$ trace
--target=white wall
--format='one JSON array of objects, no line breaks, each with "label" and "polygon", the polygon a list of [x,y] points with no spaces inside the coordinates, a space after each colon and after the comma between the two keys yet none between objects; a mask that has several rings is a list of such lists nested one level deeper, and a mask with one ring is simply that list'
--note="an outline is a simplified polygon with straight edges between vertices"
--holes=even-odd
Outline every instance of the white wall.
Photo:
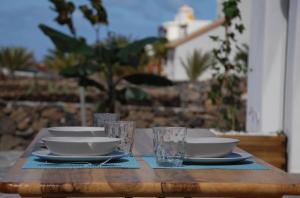
[{"label": "white wall", "polygon": [[283,129],[283,113],[284,91],[286,42],[287,23],[286,14],[288,1],[276,0],[252,0],[252,13],[250,47],[249,57],[248,80],[248,93],[247,116],[247,120],[246,127],[247,131],[263,132],[279,131]]},{"label": "white wall", "polygon": [[288,39],[287,50],[286,73],[286,82],[285,87],[286,91],[285,98],[284,126],[284,131],[288,137],[288,168],[289,172],[294,173],[300,173],[300,109],[300,11],[300,0],[290,0],[289,18],[288,27]]},{"label": "white wall", "polygon": [[253,0],[253,11],[255,10],[253,18],[251,36],[249,63],[250,65],[248,77],[248,94],[247,117],[247,131],[265,132],[283,130],[288,137],[288,171],[291,173],[300,173],[300,130],[300,60],[300,0],[294,0],[286,1],[282,0]]}]

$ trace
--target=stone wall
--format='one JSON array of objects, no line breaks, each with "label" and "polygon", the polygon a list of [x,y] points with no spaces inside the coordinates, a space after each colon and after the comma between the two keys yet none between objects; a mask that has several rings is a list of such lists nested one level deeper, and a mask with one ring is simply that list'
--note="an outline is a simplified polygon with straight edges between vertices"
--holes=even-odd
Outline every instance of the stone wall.
[{"label": "stone wall", "polygon": [[[37,132],[42,128],[53,126],[72,126],[80,125],[79,108],[77,103],[50,103],[28,102],[2,102],[0,109],[0,150],[19,149],[23,149],[32,139]],[[87,117],[89,121],[89,126],[91,123],[91,117],[93,111],[90,106],[87,106]]]},{"label": "stone wall", "polygon": [[[208,128],[217,128],[222,126],[222,119],[216,108],[212,104],[208,98],[209,86],[209,82],[203,82],[199,83],[180,83],[173,87],[161,88],[151,88],[147,87],[143,88],[153,97],[150,103],[140,104],[131,103],[125,104],[117,104],[117,112],[121,115],[121,119],[126,120],[133,120],[137,122],[137,127],[150,127],[159,125],[174,126],[199,127]],[[80,113],[79,104],[75,102],[51,102],[29,101],[11,101],[0,97],[0,150],[8,150],[12,149],[21,150],[25,148],[37,132],[42,128],[54,126],[76,126],[80,125]],[[87,119],[87,125],[92,125],[92,114],[97,110],[97,102],[95,101],[86,105]],[[245,108],[241,109],[240,123],[245,123]],[[96,99],[98,97],[92,96]]]},{"label": "stone wall", "polygon": [[[13,103],[9,102],[5,106],[2,104],[0,114],[0,150],[8,150],[12,149],[21,150],[25,148],[39,130],[46,127],[57,126],[76,126],[80,125],[80,110],[77,103],[46,103],[24,102]],[[150,127],[160,125],[199,127],[210,127],[216,120],[214,116],[197,109],[193,108],[165,107],[135,106],[129,105],[127,106],[121,106],[118,110],[123,120],[135,120],[137,123],[137,127]],[[86,109],[87,115],[87,125],[92,125],[92,115],[96,108],[95,105],[88,104]]]}]

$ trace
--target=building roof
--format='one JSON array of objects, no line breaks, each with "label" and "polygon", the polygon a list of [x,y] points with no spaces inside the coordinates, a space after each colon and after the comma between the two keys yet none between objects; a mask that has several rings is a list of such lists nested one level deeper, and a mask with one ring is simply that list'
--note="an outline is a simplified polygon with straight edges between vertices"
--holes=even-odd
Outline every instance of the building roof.
[{"label": "building roof", "polygon": [[218,27],[223,24],[224,20],[224,18],[220,18],[220,19],[214,21],[210,24],[204,27],[203,27],[196,31],[186,36],[186,37],[175,40],[168,43],[167,43],[166,47],[169,48],[174,48],[178,46],[195,38],[201,35]]}]

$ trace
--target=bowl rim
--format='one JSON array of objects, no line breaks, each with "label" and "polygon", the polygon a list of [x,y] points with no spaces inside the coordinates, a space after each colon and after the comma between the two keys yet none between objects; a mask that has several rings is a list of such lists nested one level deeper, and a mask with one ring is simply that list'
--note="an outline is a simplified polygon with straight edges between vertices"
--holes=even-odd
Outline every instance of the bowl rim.
[{"label": "bowl rim", "polygon": [[106,137],[45,137],[41,139],[43,140],[42,141],[46,143],[49,142],[66,143],[112,143],[121,141],[121,139],[120,138]]},{"label": "bowl rim", "polygon": [[[241,141],[238,139],[231,138],[215,137],[186,137],[185,141],[187,145],[188,144],[220,144],[237,143]],[[220,141],[215,141],[218,140]]]},{"label": "bowl rim", "polygon": [[54,126],[56,127],[51,127],[47,128],[48,131],[53,132],[63,132],[72,133],[89,132],[101,132],[105,131],[105,128],[103,127],[98,127],[90,126],[92,127],[78,126]]}]

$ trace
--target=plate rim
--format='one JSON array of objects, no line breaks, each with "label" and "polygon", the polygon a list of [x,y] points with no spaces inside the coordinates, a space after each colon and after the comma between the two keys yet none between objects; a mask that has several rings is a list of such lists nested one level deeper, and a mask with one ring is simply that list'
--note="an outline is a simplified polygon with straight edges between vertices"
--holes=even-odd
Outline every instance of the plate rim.
[{"label": "plate rim", "polygon": [[247,156],[233,157],[227,157],[226,159],[226,156],[222,157],[214,157],[210,158],[196,157],[184,157],[184,161],[188,162],[194,160],[192,161],[201,160],[211,160],[215,162],[218,162],[218,160],[222,161],[229,160],[239,160],[237,159],[245,160],[251,158],[253,155],[249,153],[245,152],[233,152],[235,151],[232,152],[229,154],[233,153],[242,154]]},{"label": "plate rim", "polygon": [[[113,155],[99,155],[93,156],[83,155],[79,156],[61,155],[57,155],[53,153],[52,154],[54,155],[48,155],[52,152],[50,150],[46,149],[38,149],[40,150],[33,151],[31,154],[36,157],[45,158],[43,159],[47,158],[50,159],[50,158],[54,159],[55,158],[59,160],[63,160],[65,159],[67,161],[72,160],[76,160],[76,158],[79,160],[89,159],[92,160],[101,160],[101,158],[105,158],[103,160],[108,158],[113,157],[112,159],[117,158],[126,157],[124,156],[129,156],[129,153],[124,151],[118,151],[121,152],[120,154],[112,156]],[[39,152],[49,152],[45,154]]]}]

